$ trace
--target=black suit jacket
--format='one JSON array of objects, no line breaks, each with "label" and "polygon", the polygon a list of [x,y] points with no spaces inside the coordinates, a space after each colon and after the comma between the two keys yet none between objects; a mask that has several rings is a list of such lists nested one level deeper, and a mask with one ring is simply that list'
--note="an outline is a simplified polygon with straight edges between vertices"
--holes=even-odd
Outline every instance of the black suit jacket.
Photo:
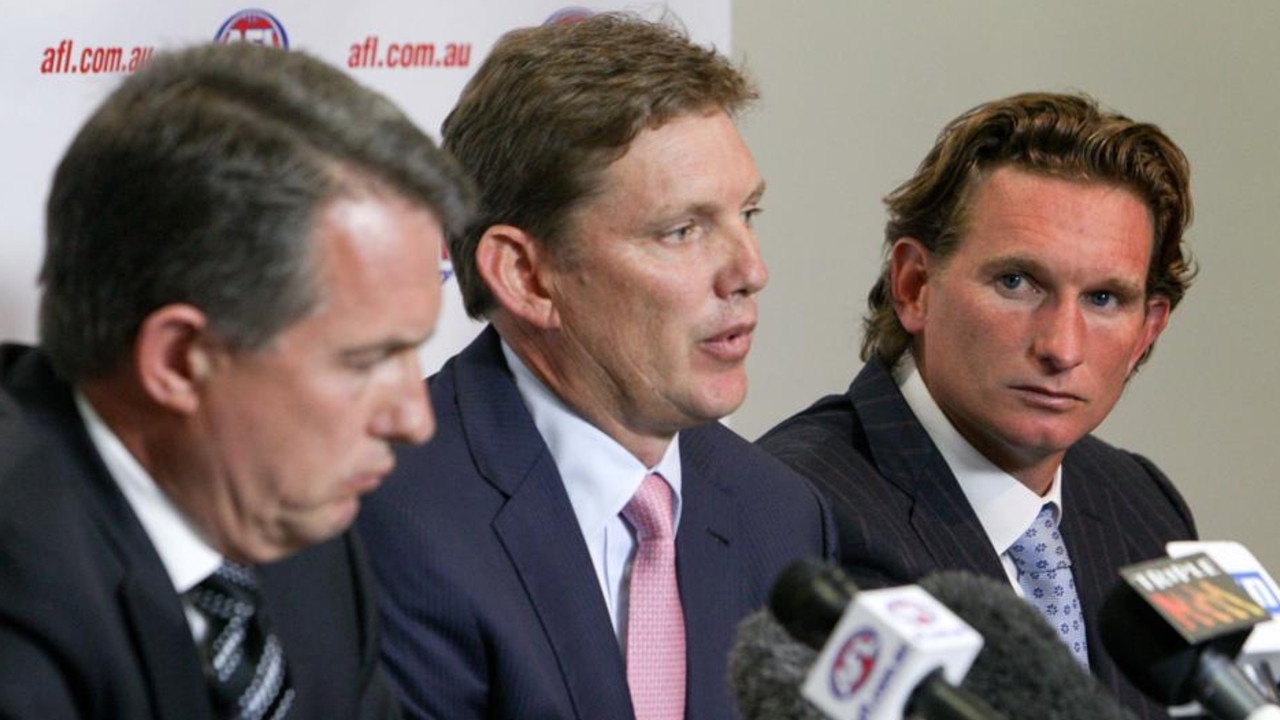
[{"label": "black suit jacket", "polygon": [[[887,367],[874,359],[857,376],[846,394],[826,397],[766,433],[757,443],[813,480],[833,503],[840,535],[841,558],[858,583],[870,587],[910,583],[945,568],[967,570],[1007,582],[1007,574],[954,475],[904,399]],[[1119,567],[1165,555],[1165,542],[1195,538],[1194,524],[1188,507],[1166,477],[1146,459],[1087,436],[1067,451],[1063,464],[1063,532],[1086,621],[1091,671],[1127,706],[1142,718],[1166,718],[1164,708],[1148,700],[1122,676],[1107,654],[1096,628],[1101,603],[1119,578]]]},{"label": "black suit jacket", "polygon": [[[366,505],[356,525],[366,541],[379,583],[384,617],[385,656],[409,717],[449,720],[627,720],[633,716],[623,658],[589,554],[557,468],[519,393],[493,330],[487,330],[428,383],[439,426],[434,442],[400,452],[396,471]],[[683,510],[677,534],[677,573],[687,632],[687,711],[689,720],[727,720],[736,716],[727,680],[727,658],[739,620],[765,603],[776,575],[793,560],[807,556],[832,557],[835,547],[834,529],[825,503],[806,480],[718,423],[680,433]]]},{"label": "black suit jacket", "polygon": [[[40,351],[8,346],[0,348],[0,580],[0,717],[37,720],[88,719],[115,720],[212,720],[213,713],[196,646],[175,589],[153,545],[95,451],[76,410],[69,387],[56,379]],[[301,552],[284,561],[259,567],[265,609],[283,644],[296,695],[291,718],[397,718],[400,714],[377,662],[375,616],[363,553],[349,534]]]}]

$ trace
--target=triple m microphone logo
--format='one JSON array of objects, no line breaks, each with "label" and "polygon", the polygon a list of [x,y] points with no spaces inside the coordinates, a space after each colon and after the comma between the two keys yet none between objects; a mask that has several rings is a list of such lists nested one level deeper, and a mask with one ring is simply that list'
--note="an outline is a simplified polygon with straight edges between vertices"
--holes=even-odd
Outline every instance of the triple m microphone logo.
[{"label": "triple m microphone logo", "polygon": [[215,42],[220,43],[244,42],[285,49],[289,47],[288,36],[282,23],[269,12],[259,9],[246,9],[233,14],[221,25],[215,36]]},{"label": "triple m microphone logo", "polygon": [[1191,645],[1237,633],[1244,633],[1255,625],[1270,619],[1270,615],[1214,561],[1205,552],[1178,558],[1164,558],[1121,568],[1122,577],[1147,605],[1157,611],[1176,632]]}]

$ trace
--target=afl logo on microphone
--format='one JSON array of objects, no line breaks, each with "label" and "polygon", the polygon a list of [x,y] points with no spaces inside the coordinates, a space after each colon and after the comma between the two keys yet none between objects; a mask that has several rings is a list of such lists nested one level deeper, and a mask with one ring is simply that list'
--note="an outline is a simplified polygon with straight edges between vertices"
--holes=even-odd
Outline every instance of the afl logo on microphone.
[{"label": "afl logo on microphone", "polygon": [[873,629],[867,628],[854,633],[838,650],[832,661],[830,679],[831,690],[834,695],[842,700],[850,698],[861,689],[873,672],[881,647],[880,639]]},{"label": "afl logo on microphone", "polygon": [[238,42],[246,42],[260,45],[287,49],[289,45],[287,35],[283,25],[270,13],[259,9],[245,9],[234,14],[224,22],[215,35],[215,42],[223,44]]},{"label": "afl logo on microphone", "polygon": [[591,10],[580,7],[567,7],[555,12],[544,21],[543,25],[571,24],[580,21],[594,14]]}]

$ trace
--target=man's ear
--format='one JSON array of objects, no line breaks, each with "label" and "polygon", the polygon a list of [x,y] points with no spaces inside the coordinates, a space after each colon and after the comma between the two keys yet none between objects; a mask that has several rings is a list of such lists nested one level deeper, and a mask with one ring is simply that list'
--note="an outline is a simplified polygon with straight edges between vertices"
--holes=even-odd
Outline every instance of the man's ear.
[{"label": "man's ear", "polygon": [[1167,297],[1155,294],[1146,301],[1143,325],[1139,341],[1130,355],[1128,371],[1131,376],[1142,357],[1151,347],[1166,328],[1171,312],[1171,303]]},{"label": "man's ear", "polygon": [[499,305],[509,314],[540,329],[556,329],[559,325],[558,311],[548,287],[548,281],[553,271],[550,254],[535,238],[521,228],[500,224],[489,227],[480,239],[476,251],[477,270]]},{"label": "man's ear", "polygon": [[144,392],[153,402],[180,413],[194,412],[199,406],[200,390],[212,371],[218,344],[210,342],[210,334],[206,315],[196,307],[185,304],[170,304],[157,309],[145,318],[135,338],[134,349],[134,365],[137,378]]},{"label": "man's ear", "polygon": [[896,241],[890,251],[890,289],[895,310],[903,327],[913,335],[919,333],[923,328],[928,309],[928,284],[931,255],[924,245],[914,238],[904,237]]}]

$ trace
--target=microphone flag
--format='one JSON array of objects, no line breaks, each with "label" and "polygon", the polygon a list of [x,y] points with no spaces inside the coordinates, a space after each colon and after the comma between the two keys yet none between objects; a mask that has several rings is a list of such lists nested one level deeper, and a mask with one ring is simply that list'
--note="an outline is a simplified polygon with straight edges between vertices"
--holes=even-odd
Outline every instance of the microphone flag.
[{"label": "microphone flag", "polygon": [[1228,638],[1234,646],[1228,652],[1233,655],[1238,651],[1253,626],[1270,619],[1270,615],[1256,602],[1206,553],[1202,552],[1179,558],[1163,558],[1121,568],[1120,572],[1123,579],[1147,604],[1161,615],[1172,629],[1190,645],[1198,645],[1210,641],[1219,643]]}]

